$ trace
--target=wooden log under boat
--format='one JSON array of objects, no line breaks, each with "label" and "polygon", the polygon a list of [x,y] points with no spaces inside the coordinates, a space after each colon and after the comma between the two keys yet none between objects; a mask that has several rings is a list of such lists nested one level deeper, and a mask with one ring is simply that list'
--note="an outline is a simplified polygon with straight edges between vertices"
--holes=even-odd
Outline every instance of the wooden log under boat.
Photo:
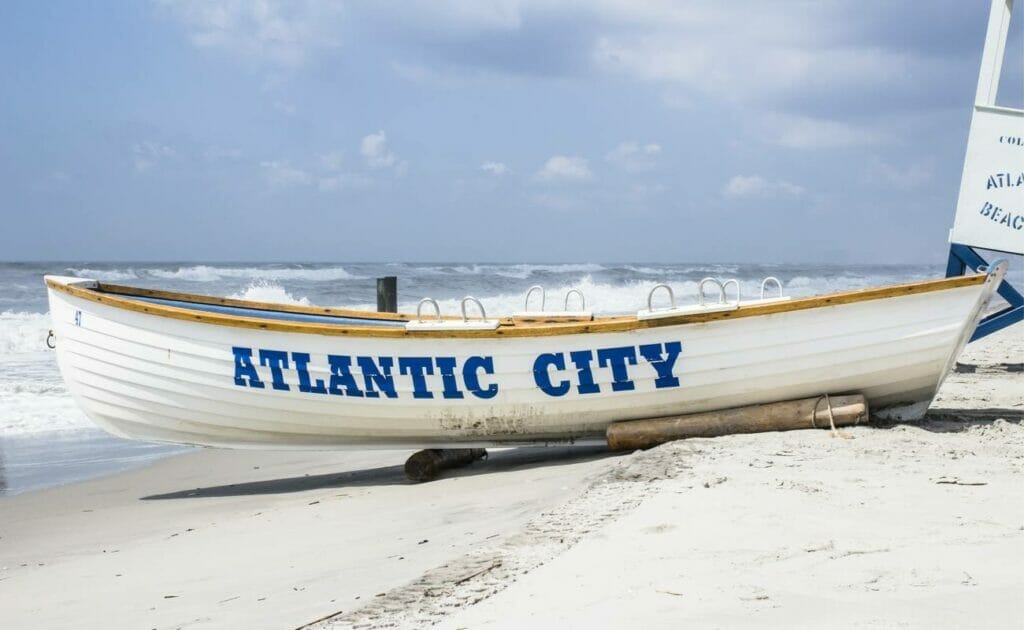
[{"label": "wooden log under boat", "polygon": [[822,396],[797,400],[748,406],[717,411],[661,418],[616,422],[609,425],[606,436],[609,447],[615,450],[645,449],[674,440],[697,437],[714,437],[732,434],[751,433],[845,426],[869,422],[869,407],[864,395]]}]

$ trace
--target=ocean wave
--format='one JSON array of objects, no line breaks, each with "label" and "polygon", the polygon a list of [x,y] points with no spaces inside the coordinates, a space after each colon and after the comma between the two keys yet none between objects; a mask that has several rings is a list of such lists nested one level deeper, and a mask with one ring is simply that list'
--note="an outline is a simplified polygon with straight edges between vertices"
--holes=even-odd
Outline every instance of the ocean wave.
[{"label": "ocean wave", "polygon": [[656,275],[663,276],[672,272],[672,270],[667,268],[660,268],[641,266],[626,265],[621,268],[634,273],[645,275]]},{"label": "ocean wave", "polygon": [[30,352],[39,352],[45,350],[45,343],[51,324],[48,314],[5,311],[0,314],[0,355]]},{"label": "ocean wave", "polygon": [[36,396],[49,395],[67,395],[67,390],[62,380],[42,379],[35,379],[29,380],[24,380],[9,382],[0,382],[0,395],[4,396],[20,394],[27,394]]},{"label": "ocean wave", "polygon": [[79,268],[67,268],[66,271],[72,275],[78,277],[110,282],[115,282],[127,280],[135,280],[139,277],[133,269],[101,269]]},{"label": "ocean wave", "polygon": [[167,269],[147,269],[146,273],[152,277],[170,280],[179,280],[197,282],[210,282],[220,280],[221,276],[214,267],[203,265],[197,265],[195,266],[178,268],[173,270]]},{"label": "ocean wave", "polygon": [[536,274],[559,274],[582,273],[593,273],[606,270],[605,266],[592,263],[567,263],[565,264],[521,264],[495,268],[495,274],[503,276],[524,279]]},{"label": "ocean wave", "polygon": [[844,291],[880,287],[893,284],[930,278],[934,275],[926,272],[908,274],[904,276],[874,275],[857,275],[795,276],[791,278],[780,277],[787,293],[797,297],[802,297]]},{"label": "ocean wave", "polygon": [[233,299],[282,304],[309,306],[311,304],[307,297],[296,298],[281,286],[267,281],[258,281],[252,283],[240,292],[227,296]]},{"label": "ocean wave", "polygon": [[425,266],[409,265],[410,272],[433,275],[492,275],[516,279],[526,279],[535,274],[554,274],[591,273],[603,271],[608,268],[603,265],[592,263],[535,264],[490,264],[477,264],[429,265]]},{"label": "ocean wave", "polygon": [[740,266],[727,264],[709,264],[707,265],[697,265],[684,267],[680,271],[683,273],[692,273],[719,274],[735,274],[740,272]]},{"label": "ocean wave", "polygon": [[352,274],[343,267],[301,268],[225,267],[206,265],[196,265],[192,266],[173,268],[156,268],[144,270],[147,275],[161,279],[200,282],[211,282],[229,278],[278,281],[288,280],[309,281],[315,282],[360,279],[363,277]]},{"label": "ocean wave", "polygon": [[42,396],[31,392],[5,394],[0,400],[0,434],[5,436],[33,434],[54,431],[73,431],[92,427],[91,423],[69,395],[50,395]]}]

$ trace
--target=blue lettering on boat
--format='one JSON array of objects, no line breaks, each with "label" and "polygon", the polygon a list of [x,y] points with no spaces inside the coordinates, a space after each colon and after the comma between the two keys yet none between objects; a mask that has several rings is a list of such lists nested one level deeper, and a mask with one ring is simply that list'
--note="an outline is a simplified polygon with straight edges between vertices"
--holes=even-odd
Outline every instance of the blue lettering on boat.
[{"label": "blue lettering on boat", "polygon": [[[266,389],[268,379],[273,390],[291,391],[294,385],[299,393],[364,398],[398,398],[400,391],[410,392],[413,399],[434,399],[437,394],[448,400],[466,399],[467,395],[484,400],[494,398],[499,393],[494,356],[469,356],[460,364],[456,357],[446,356],[378,357],[329,354],[315,360],[309,353],[260,348],[233,347],[234,367],[234,383],[240,387]],[[680,341],[548,353],[537,355],[532,366],[534,384],[543,393],[552,397],[561,397],[574,390],[578,395],[592,395],[603,391],[620,392],[636,390],[635,378],[652,379],[655,389],[679,387],[681,381],[674,372],[683,347]],[[595,377],[594,369],[603,369],[611,377],[604,390]],[[408,385],[404,391],[396,387],[396,375]],[[432,388],[438,376],[440,380],[440,389]]]}]

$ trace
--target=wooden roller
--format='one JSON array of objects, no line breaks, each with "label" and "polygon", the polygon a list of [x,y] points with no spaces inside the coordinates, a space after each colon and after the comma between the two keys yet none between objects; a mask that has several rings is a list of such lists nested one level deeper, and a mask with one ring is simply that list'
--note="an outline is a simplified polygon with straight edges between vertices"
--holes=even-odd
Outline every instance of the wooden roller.
[{"label": "wooden roller", "polygon": [[670,441],[694,437],[713,437],[731,434],[779,431],[812,428],[830,428],[829,402],[835,427],[869,422],[869,411],[867,401],[861,394],[840,396],[818,397],[686,415],[611,423],[606,432],[608,446],[615,450],[645,449]]},{"label": "wooden roller", "polygon": [[465,449],[430,449],[418,451],[408,458],[404,466],[406,476],[411,480],[417,482],[423,482],[435,479],[443,470],[465,466],[487,456],[486,450],[479,448],[467,448]]}]

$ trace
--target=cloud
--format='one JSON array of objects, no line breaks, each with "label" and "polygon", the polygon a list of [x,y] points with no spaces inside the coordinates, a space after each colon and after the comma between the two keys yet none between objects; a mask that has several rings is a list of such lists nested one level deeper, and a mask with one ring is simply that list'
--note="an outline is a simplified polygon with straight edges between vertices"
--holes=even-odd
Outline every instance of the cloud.
[{"label": "cloud", "polygon": [[304,65],[315,51],[337,47],[340,43],[337,38],[342,16],[342,4],[328,0],[157,0],[159,4],[176,17],[184,26],[193,45],[198,48],[222,50],[239,58],[280,68],[292,69]]},{"label": "cloud", "polygon": [[[977,39],[967,39],[963,24],[979,14],[972,4],[947,0],[922,5],[843,2],[802,3],[799,10],[781,10],[772,4],[753,0],[709,3],[682,3],[671,0],[593,0],[504,0],[476,3],[383,1],[353,9],[356,20],[368,14],[382,34],[410,50],[403,58],[416,60],[415,65],[394,64],[395,73],[415,81],[486,81],[495,75],[569,75],[588,78],[605,74],[653,85],[666,107],[709,110],[727,107],[752,120],[764,111],[824,121],[841,121],[857,115],[859,127],[883,136],[892,131],[895,119],[962,104],[952,100],[951,76],[973,75],[977,48]],[[773,120],[775,143],[807,150],[831,149],[859,142],[840,133],[834,141],[812,139]]]},{"label": "cloud", "polygon": [[546,182],[579,182],[591,180],[593,176],[586,159],[580,157],[556,155],[547,160],[541,170],[536,173],[536,179]]},{"label": "cloud", "polygon": [[492,161],[485,161],[480,166],[481,170],[495,176],[500,176],[511,173],[511,169],[506,165],[504,163]]},{"label": "cloud", "polygon": [[642,146],[635,142],[623,142],[606,155],[606,161],[615,164],[628,171],[633,172],[647,171],[653,169],[656,165],[657,158],[661,153],[661,146],[654,143],[649,143]]},{"label": "cloud", "polygon": [[[313,186],[321,192],[333,192],[371,187],[375,181],[373,177],[367,173],[353,172],[350,167],[346,168],[346,159],[342,150],[321,154],[318,158],[306,160],[298,166],[293,166],[289,161],[265,161],[261,163],[265,179],[271,186],[280,188]],[[388,149],[385,132],[380,132],[364,137],[361,144],[361,153],[370,168],[379,169],[389,168],[399,176],[403,173],[406,163],[398,160]]]},{"label": "cloud", "polygon": [[340,151],[337,151],[325,154],[320,157],[320,165],[323,170],[332,171],[339,171],[343,168],[344,162],[344,154]]},{"label": "cloud", "polygon": [[317,181],[317,186],[320,191],[327,192],[335,192],[341,190],[363,188],[370,187],[373,183],[372,178],[362,173],[346,172],[345,167],[345,159],[343,154],[340,150],[322,155],[319,159],[319,169],[321,173]]},{"label": "cloud", "polygon": [[144,173],[150,171],[161,162],[167,159],[175,157],[177,153],[174,149],[166,145],[148,141],[135,144],[132,149],[134,166],[136,171],[140,173]]},{"label": "cloud", "polygon": [[804,188],[783,180],[770,181],[758,175],[735,175],[723,187],[722,194],[729,198],[740,198],[751,197],[764,198],[799,197],[805,192]]},{"label": "cloud", "polygon": [[857,14],[856,3],[821,3],[804,6],[800,11],[781,11],[770,3],[750,2],[707,3],[687,5],[654,0],[634,9],[635,4],[624,0],[601,2],[596,10],[607,28],[601,31],[592,48],[592,59],[597,68],[741,106],[764,106],[794,112],[823,113],[828,105],[847,106],[868,94],[879,97],[877,108],[894,106],[894,100],[920,106],[920,82],[942,81],[942,68],[949,66],[947,56],[909,47],[905,37],[892,32],[887,39],[872,33],[904,11],[899,7],[872,9]]},{"label": "cloud", "polygon": [[869,165],[869,178],[873,180],[881,180],[894,188],[902,190],[911,190],[919,188],[932,180],[934,172],[934,159],[928,159],[910,164],[903,168],[884,161],[876,157]]},{"label": "cloud", "polygon": [[466,2],[462,0],[402,0],[396,4],[412,20],[427,19],[437,24],[449,32],[460,33],[484,31],[501,31],[518,30],[522,25],[523,2],[519,0],[490,0],[479,2]]},{"label": "cloud", "polygon": [[784,147],[804,150],[811,149],[834,148],[882,144],[887,141],[884,135],[871,129],[840,121],[800,116],[770,115],[763,120],[763,125],[768,128],[767,132],[769,141]]},{"label": "cloud", "polygon": [[267,181],[274,187],[282,187],[303,186],[308,185],[314,180],[308,173],[300,169],[293,167],[286,161],[265,161],[260,163]]},{"label": "cloud", "polygon": [[364,136],[361,142],[360,151],[369,167],[374,168],[389,168],[395,166],[399,163],[396,157],[390,150],[387,142],[387,137],[384,131],[380,131]]}]

